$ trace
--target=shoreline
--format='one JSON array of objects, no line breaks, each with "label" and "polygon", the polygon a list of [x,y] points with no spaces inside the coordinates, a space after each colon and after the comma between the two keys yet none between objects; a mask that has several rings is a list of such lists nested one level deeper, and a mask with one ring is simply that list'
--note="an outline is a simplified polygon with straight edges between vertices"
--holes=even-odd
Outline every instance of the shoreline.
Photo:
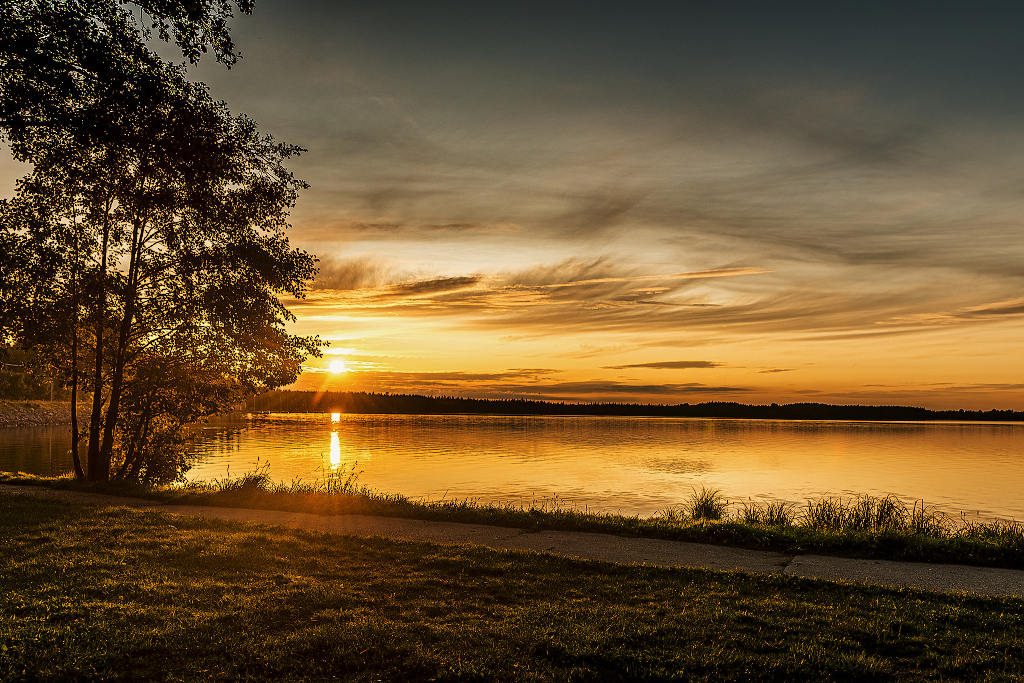
[{"label": "shoreline", "polygon": [[258,524],[361,537],[377,537],[399,541],[455,545],[469,544],[499,551],[544,553],[577,560],[594,560],[625,565],[731,571],[867,584],[892,588],[908,588],[947,593],[970,593],[982,596],[1024,598],[1024,569],[973,566],[959,563],[924,563],[754,549],[704,543],[578,531],[560,531],[423,519],[352,514],[334,515],[320,513],[175,503],[136,497],[0,484],[0,495],[19,495],[66,503],[153,510],[179,516]]},{"label": "shoreline", "polygon": [[[34,400],[0,400],[0,428],[11,427],[71,425],[71,403],[62,401]],[[79,404],[79,419],[87,421],[89,413],[86,404]]]},{"label": "shoreline", "polygon": [[0,472],[0,491],[16,485],[87,495],[99,494],[150,500],[159,505],[182,505],[209,508],[242,508],[291,514],[308,513],[319,516],[378,517],[437,522],[450,522],[550,532],[584,532],[705,544],[797,555],[813,554],[862,559],[954,564],[1024,570],[1024,526],[1017,522],[966,523],[960,526],[952,516],[919,506],[911,510],[886,499],[863,497],[848,503],[824,498],[801,514],[794,506],[754,506],[739,515],[709,515],[703,508],[723,502],[716,491],[705,491],[678,510],[648,518],[588,512],[572,509],[479,505],[471,501],[415,502],[397,494],[382,494],[348,483],[278,486],[259,473],[183,487],[156,487],[109,482],[80,482],[67,477],[41,477]]}]

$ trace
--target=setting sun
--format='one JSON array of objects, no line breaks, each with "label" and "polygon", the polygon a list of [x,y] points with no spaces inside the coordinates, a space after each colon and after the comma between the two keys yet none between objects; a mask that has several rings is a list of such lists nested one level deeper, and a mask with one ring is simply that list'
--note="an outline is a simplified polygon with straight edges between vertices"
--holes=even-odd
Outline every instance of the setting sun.
[{"label": "setting sun", "polygon": [[329,365],[329,371],[334,374],[338,374],[348,372],[344,362],[340,360],[333,360]]}]

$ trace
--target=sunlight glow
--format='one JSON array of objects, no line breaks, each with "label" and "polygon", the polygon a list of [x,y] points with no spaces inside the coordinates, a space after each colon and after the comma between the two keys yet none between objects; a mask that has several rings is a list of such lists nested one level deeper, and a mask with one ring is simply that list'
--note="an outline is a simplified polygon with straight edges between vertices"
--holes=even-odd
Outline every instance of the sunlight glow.
[{"label": "sunlight glow", "polygon": [[344,362],[340,360],[333,360],[329,365],[329,371],[334,374],[338,374],[342,373],[347,372],[347,368]]},{"label": "sunlight glow", "polygon": [[339,467],[341,463],[341,453],[339,437],[337,432],[331,432],[330,453],[330,457],[331,469],[335,469]]},{"label": "sunlight glow", "polygon": [[331,413],[331,422],[334,423],[340,422],[340,413]]}]

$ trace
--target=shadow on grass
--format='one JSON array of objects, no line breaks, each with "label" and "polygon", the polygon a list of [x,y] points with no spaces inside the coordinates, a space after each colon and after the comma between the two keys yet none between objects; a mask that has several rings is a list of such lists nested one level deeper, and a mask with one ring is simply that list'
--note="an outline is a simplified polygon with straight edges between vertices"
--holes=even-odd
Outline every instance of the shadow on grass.
[{"label": "shadow on grass", "polygon": [[0,680],[13,681],[439,681],[887,681],[891,680],[1020,681],[1024,675],[1024,601],[828,582],[787,576],[617,565],[537,554],[355,537],[167,514],[157,509],[106,508],[19,496],[0,496],[0,554],[5,560],[0,585]]}]

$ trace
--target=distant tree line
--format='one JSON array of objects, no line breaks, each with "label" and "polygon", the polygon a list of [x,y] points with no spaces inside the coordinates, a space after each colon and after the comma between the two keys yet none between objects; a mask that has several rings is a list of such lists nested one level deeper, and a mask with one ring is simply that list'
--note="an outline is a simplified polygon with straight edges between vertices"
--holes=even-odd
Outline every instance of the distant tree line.
[{"label": "distant tree line", "polygon": [[835,405],[815,403],[752,405],[730,402],[709,402],[697,404],[583,403],[552,402],[519,398],[509,399],[483,399],[403,394],[354,392],[326,392],[275,390],[248,399],[243,406],[246,412],[302,412],[379,414],[475,414],[542,415],[644,416],[798,420],[906,421],[964,420],[969,421],[1024,421],[1024,412],[1005,410],[976,411],[962,410],[935,411],[917,407],[896,406]]}]

